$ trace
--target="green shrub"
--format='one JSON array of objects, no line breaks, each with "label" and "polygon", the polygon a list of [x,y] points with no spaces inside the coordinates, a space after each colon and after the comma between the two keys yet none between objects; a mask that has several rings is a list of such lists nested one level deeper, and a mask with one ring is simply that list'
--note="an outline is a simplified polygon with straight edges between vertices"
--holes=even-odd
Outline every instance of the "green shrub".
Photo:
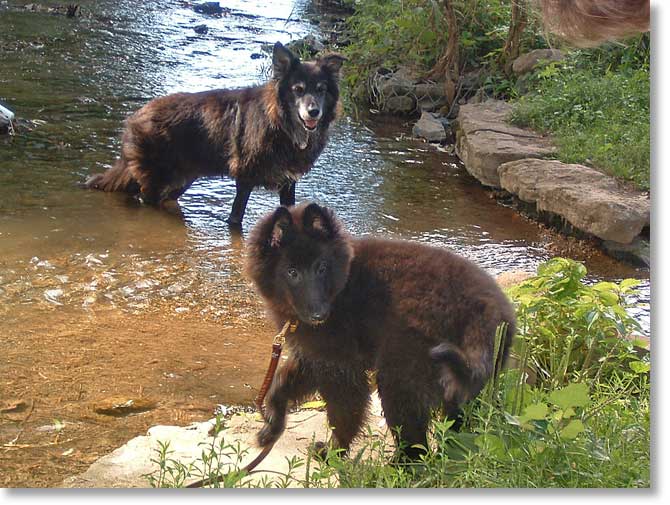
[{"label": "green shrub", "polygon": [[[400,65],[414,69],[418,75],[426,74],[433,66],[446,49],[448,32],[441,2],[433,0],[366,0],[354,3],[355,13],[346,20],[352,44],[344,50],[349,59],[344,75],[345,93],[354,100],[368,100],[367,79],[375,69],[382,67],[394,70]],[[485,85],[490,93],[503,94],[511,89],[510,82],[497,70],[497,59],[504,46],[511,16],[511,3],[503,0],[462,0],[454,2],[460,25],[460,60],[465,71],[482,66],[489,68],[492,74]],[[522,48],[547,47],[537,22],[532,18],[522,38]]]},{"label": "green shrub", "polygon": [[517,354],[521,363],[531,369],[537,386],[546,389],[562,386],[570,381],[607,377],[636,356],[630,334],[639,331],[639,324],[626,312],[627,296],[639,282],[633,279],[627,279],[618,284],[610,282],[600,282],[590,285],[584,283],[586,268],[580,263],[565,258],[555,258],[539,266],[537,275],[510,289],[509,294],[516,303],[519,331],[523,338],[518,340]]}]

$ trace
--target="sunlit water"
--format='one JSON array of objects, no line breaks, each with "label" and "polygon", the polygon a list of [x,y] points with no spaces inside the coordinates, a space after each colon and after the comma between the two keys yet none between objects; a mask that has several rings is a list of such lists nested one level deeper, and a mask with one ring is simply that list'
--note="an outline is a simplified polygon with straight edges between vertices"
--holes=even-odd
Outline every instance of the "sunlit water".
[{"label": "sunlit water", "polygon": [[[82,2],[84,17],[73,20],[44,13],[26,13],[0,6],[0,56],[0,98],[31,124],[13,139],[0,139],[0,330],[16,315],[44,309],[69,311],[74,315],[104,307],[135,313],[163,310],[192,313],[241,325],[264,318],[258,301],[241,271],[245,235],[258,218],[278,205],[278,195],[260,190],[252,193],[241,237],[232,236],[224,221],[234,198],[234,182],[228,179],[199,180],[180,200],[183,218],[130,202],[125,196],[84,190],[77,186],[90,174],[109,168],[118,151],[123,118],[153,97],[172,92],[258,84],[270,62],[261,46],[279,41],[286,42],[316,30],[301,18],[305,2],[225,1],[229,13],[219,18],[195,13],[188,3],[172,0],[139,2],[127,1]],[[510,270],[531,270],[551,256],[537,226],[492,200],[451,156],[404,136],[412,129],[400,121],[355,120],[345,117],[334,127],[331,141],[313,169],[297,186],[297,200],[311,199],[332,207],[353,233],[395,236],[453,248],[495,274]],[[586,264],[594,279],[642,278],[642,288],[636,316],[647,330],[649,325],[649,274],[598,255]],[[196,35],[193,26],[207,24],[208,34]]]}]

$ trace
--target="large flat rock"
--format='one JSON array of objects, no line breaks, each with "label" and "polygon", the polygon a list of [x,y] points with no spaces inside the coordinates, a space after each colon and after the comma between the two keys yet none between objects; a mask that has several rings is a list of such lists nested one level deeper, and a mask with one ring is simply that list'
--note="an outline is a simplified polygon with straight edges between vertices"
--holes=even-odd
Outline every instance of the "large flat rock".
[{"label": "large flat rock", "polygon": [[[238,461],[232,450],[225,450],[221,459],[223,466],[232,469],[235,464],[241,469],[256,457],[260,450],[256,445],[256,435],[263,424],[258,414],[239,413],[224,422],[225,429],[215,439],[209,434],[215,424],[215,419],[185,427],[173,426],[155,426],[149,429],[146,435],[137,437],[95,462],[82,474],[64,479],[62,486],[68,488],[151,488],[147,475],[157,471],[159,466],[155,463],[161,443],[169,442],[169,459],[177,460],[183,464],[197,463],[203,451],[214,443],[218,448],[222,437],[226,446],[238,446],[248,452]],[[326,441],[330,435],[325,411],[306,409],[288,415],[286,430],[267,457],[263,460],[252,474],[245,478],[245,483],[257,483],[266,478],[277,478],[277,473],[289,474],[289,460],[294,457],[306,458],[307,452],[312,441]],[[391,449],[393,443],[381,413],[381,403],[375,393],[372,399],[368,423],[375,437],[386,437]],[[305,466],[294,470],[292,474],[296,479],[304,478]],[[369,440],[362,438],[353,445],[352,452]],[[195,477],[187,480],[187,484],[199,479]]]},{"label": "large flat rock", "polygon": [[490,100],[482,103],[461,105],[456,123],[456,152],[465,165],[467,171],[485,185],[495,187],[500,187],[498,168],[501,164],[520,159],[546,157],[556,151],[550,140],[530,130],[519,128],[506,123],[512,107],[504,101]]},{"label": "large flat rock", "polygon": [[646,194],[622,186],[613,178],[588,167],[575,164],[566,164],[558,161],[531,159],[523,159],[502,164],[498,170],[502,188],[516,195],[523,201],[535,204],[538,211],[546,211],[559,215],[575,227],[602,239],[623,244],[630,244],[650,222],[650,200]]}]

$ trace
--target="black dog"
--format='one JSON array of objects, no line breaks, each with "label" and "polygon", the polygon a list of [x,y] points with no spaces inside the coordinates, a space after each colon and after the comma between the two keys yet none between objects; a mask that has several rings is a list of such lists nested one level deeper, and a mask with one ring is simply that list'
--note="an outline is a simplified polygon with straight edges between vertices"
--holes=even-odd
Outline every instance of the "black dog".
[{"label": "black dog", "polygon": [[326,55],[313,62],[302,62],[280,43],[276,43],[273,52],[273,78],[265,85],[232,90],[221,89],[196,93],[178,93],[154,99],[128,118],[123,136],[121,154],[114,166],[103,173],[91,176],[86,182],[86,186],[106,191],[123,191],[138,195],[146,203],[157,205],[180,197],[198,177],[228,175],[235,178],[237,191],[228,224],[240,226],[252,188],[262,186],[279,192],[281,205],[293,205],[295,201],[295,182],[310,170],[327,143],[329,126],[335,118],[339,99],[338,76],[344,57],[338,54]]},{"label": "black dog", "polygon": [[[512,306],[493,278],[470,261],[447,250],[407,241],[350,237],[331,212],[315,204],[303,205],[289,209],[282,207],[264,217],[254,228],[248,242],[247,273],[264,299],[276,323],[281,326],[287,320],[299,320],[297,331],[286,336],[291,355],[277,372],[267,397],[266,424],[259,434],[259,443],[264,447],[276,441],[284,430],[288,403],[319,391],[326,402],[329,425],[333,427],[333,446],[346,449],[359,432],[366,415],[369,393],[366,370],[376,370],[379,394],[388,426],[400,429],[405,455],[416,459],[423,451],[414,444],[427,447],[426,433],[432,408],[442,408],[449,418],[457,418],[462,404],[474,398],[506,357],[515,329],[515,315]],[[507,325],[500,356],[495,356],[494,344],[497,327],[502,323]]]}]

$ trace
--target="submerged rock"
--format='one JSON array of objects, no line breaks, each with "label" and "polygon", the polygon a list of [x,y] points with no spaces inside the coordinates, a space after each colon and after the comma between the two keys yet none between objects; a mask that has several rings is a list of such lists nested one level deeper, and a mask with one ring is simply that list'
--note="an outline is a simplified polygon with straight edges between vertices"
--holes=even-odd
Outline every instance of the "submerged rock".
[{"label": "submerged rock", "polygon": [[509,270],[511,271],[504,272],[496,276],[496,281],[501,288],[506,289],[519,284],[528,279],[536,275],[537,273],[523,270]]},{"label": "submerged rock", "polygon": [[651,254],[649,241],[640,237],[636,237],[630,244],[624,244],[612,241],[604,241],[602,245],[607,254],[621,261],[627,262],[639,267],[650,268],[651,264],[650,258]]},{"label": "submerged rock", "polygon": [[194,27],[193,28],[194,31],[199,34],[206,34],[208,33],[208,29],[207,25],[203,24],[202,25],[198,25]]},{"label": "submerged rock", "polygon": [[211,15],[221,15],[224,11],[219,2],[205,2],[203,3],[194,5],[193,7],[194,11],[199,13]]},{"label": "submerged rock", "polygon": [[145,412],[157,408],[157,402],[146,398],[139,398],[113,397],[98,401],[93,406],[93,410],[98,414],[119,417]]},{"label": "submerged rock", "polygon": [[419,120],[418,120],[413,127],[412,132],[414,136],[423,138],[430,142],[441,142],[446,140],[446,132],[441,120],[436,118],[431,113],[423,111]]},{"label": "submerged rock", "polygon": [[523,201],[535,204],[538,211],[550,212],[562,217],[574,227],[604,240],[629,245],[650,223],[650,201],[648,195],[622,186],[614,178],[583,165],[567,164],[558,161],[533,159],[522,159],[500,165],[498,170],[501,186],[506,190],[516,195]]}]

